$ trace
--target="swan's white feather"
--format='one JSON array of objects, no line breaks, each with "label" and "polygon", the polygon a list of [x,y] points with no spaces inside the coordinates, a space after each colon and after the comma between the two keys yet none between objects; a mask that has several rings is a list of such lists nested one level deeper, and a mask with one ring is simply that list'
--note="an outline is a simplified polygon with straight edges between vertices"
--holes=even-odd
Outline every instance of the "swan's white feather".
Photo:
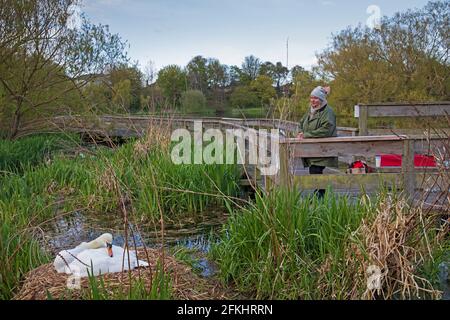
[{"label": "swan's white feather", "polygon": [[[106,248],[106,243],[112,243],[112,234],[106,233],[88,243],[84,242],[75,248],[59,252],[55,259],[53,264],[55,269],[59,273],[75,274],[84,277],[88,276],[88,272],[94,275],[119,272],[126,270],[133,269],[139,266],[146,267],[148,263],[137,259],[136,253],[129,249],[130,263],[128,263],[128,254],[123,248],[116,246],[112,246],[113,257],[110,257]],[[123,256],[125,252],[125,259],[123,264]]]},{"label": "swan's white feather", "polygon": [[67,250],[63,250],[58,253],[55,259],[53,264],[55,269],[58,273],[62,273],[65,272],[65,268],[69,265],[74,261],[76,256],[84,250],[86,249],[86,245],[87,244],[83,243],[78,246],[72,249]]},{"label": "swan's white feather", "polygon": [[[138,267],[144,267],[148,266],[148,263],[137,259],[135,251],[129,250],[130,260],[130,265],[128,262],[128,255],[124,249],[114,245],[112,248],[113,253],[113,257],[110,257],[107,252],[106,248],[88,249],[81,251],[69,265],[65,267],[64,272],[68,274],[75,274],[81,277],[87,277],[89,273],[95,275],[120,272],[124,270],[129,270],[129,266],[133,269]],[[122,266],[123,256],[125,252],[125,257],[123,267]]]}]

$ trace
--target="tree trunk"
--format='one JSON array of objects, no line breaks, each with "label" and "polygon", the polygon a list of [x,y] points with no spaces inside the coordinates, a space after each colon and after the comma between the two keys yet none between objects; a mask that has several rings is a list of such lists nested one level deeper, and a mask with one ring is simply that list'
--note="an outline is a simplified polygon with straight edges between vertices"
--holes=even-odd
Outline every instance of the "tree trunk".
[{"label": "tree trunk", "polygon": [[16,110],[15,110],[12,121],[9,134],[9,139],[13,139],[17,136],[19,129],[21,118],[21,107],[23,102],[20,98],[17,102]]}]

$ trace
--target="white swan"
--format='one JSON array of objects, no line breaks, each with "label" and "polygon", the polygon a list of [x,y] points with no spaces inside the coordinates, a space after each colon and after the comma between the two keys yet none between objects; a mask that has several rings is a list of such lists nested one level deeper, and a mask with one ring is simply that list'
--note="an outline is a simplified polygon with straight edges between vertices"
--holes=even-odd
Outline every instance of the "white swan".
[{"label": "white swan", "polygon": [[92,249],[103,248],[107,246],[107,243],[112,243],[112,234],[106,233],[87,243],[83,242],[79,245],[73,249],[65,250],[59,252],[56,257],[53,264],[55,269],[59,273],[64,273],[66,267],[70,265],[74,261],[76,256],[80,253],[85,250]]},{"label": "white swan", "polygon": [[[126,251],[120,247],[112,245],[112,235],[108,234],[104,234],[90,243],[85,243],[73,249],[77,251],[75,254],[70,250],[66,250],[69,252],[72,259],[68,264],[64,264],[62,271],[56,271],[68,274],[74,274],[81,277],[86,277],[90,274],[96,275],[108,273],[113,273],[131,269],[138,267],[144,267],[148,266],[148,263],[137,259],[135,251],[129,250]],[[128,253],[130,257],[130,263],[128,263]]]},{"label": "white swan", "polygon": [[[137,267],[144,267],[148,266],[148,263],[137,259],[136,252],[132,250],[127,251],[120,247],[109,245],[112,252],[111,256],[104,248],[84,250],[77,255],[75,260],[67,266],[64,271],[68,274],[76,274],[82,277],[86,277],[90,274],[95,276],[101,274],[120,272],[125,270],[134,269]],[[130,263],[128,263],[128,253],[130,256]]]}]

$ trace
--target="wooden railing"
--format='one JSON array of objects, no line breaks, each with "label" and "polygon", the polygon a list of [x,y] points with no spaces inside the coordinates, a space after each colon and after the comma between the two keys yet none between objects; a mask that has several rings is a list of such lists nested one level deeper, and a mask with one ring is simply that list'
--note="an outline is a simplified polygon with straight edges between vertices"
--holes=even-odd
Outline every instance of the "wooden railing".
[{"label": "wooden railing", "polygon": [[[414,154],[427,154],[432,153],[446,155],[448,158],[450,145],[448,138],[438,137],[430,137],[426,139],[422,137],[394,136],[368,136],[327,138],[319,139],[283,139],[280,143],[280,153],[279,157],[280,169],[276,176],[268,177],[268,185],[276,185],[291,188],[295,186],[301,190],[312,189],[324,189],[329,186],[336,190],[364,190],[370,193],[379,190],[380,186],[396,187],[403,189],[409,199],[417,198],[418,191],[425,191],[436,187],[443,192],[450,192],[450,180],[440,177],[437,169],[414,167]],[[348,155],[372,159],[381,154],[397,154],[402,155],[402,167],[397,170],[390,170],[386,173],[379,169],[374,173],[358,175],[337,171],[322,175],[296,175],[292,165],[296,159],[312,157],[344,157]]]},{"label": "wooden railing", "polygon": [[368,136],[368,119],[372,117],[433,117],[450,115],[450,102],[445,101],[443,102],[417,103],[415,104],[360,104],[355,106],[355,117],[359,119],[359,135],[364,136]]},{"label": "wooden railing", "polygon": [[[210,117],[202,118],[178,118],[147,116],[126,116],[104,115],[95,117],[73,116],[61,116],[52,118],[47,120],[35,121],[23,125],[21,135],[27,135],[36,132],[55,130],[53,131],[66,130],[74,132],[86,132],[103,134],[109,136],[119,136],[123,137],[138,136],[145,134],[149,127],[156,125],[170,126],[171,129],[182,128],[193,130],[195,121],[201,120],[206,128],[211,127],[224,128],[225,125],[234,125],[243,126],[249,128],[273,128],[282,130],[291,136],[295,136],[299,128],[299,123],[290,121],[275,119],[250,119],[228,118],[214,118]],[[337,127],[338,136],[355,136],[357,132],[357,128]]]},{"label": "wooden railing", "polygon": [[[312,139],[297,139],[281,138],[278,155],[274,155],[279,166],[278,173],[274,176],[264,176],[264,188],[269,189],[273,186],[281,186],[292,188],[295,184],[300,190],[313,189],[321,189],[330,186],[337,190],[358,190],[363,189],[368,192],[375,192],[381,185],[402,187],[410,199],[414,199],[417,192],[432,189],[437,185],[439,190],[450,191],[449,179],[438,179],[436,171],[428,168],[414,168],[414,154],[423,154],[440,153],[448,156],[450,148],[448,138],[436,137],[421,137],[392,135],[384,136],[355,136],[356,130],[351,128],[339,128],[339,136],[334,138]],[[58,130],[77,132],[89,132],[112,136],[137,136],[144,135],[151,126],[163,126],[172,130],[178,128],[193,129],[195,121],[202,120],[203,128],[233,129],[266,128],[276,128],[284,130],[295,136],[298,129],[298,123],[273,119],[206,118],[201,119],[134,116],[105,116],[88,118],[79,116],[66,116],[52,118],[48,127]],[[366,159],[370,159],[383,154],[394,154],[403,155],[402,167],[388,172],[378,169],[376,173],[357,175],[346,174],[341,171],[336,171],[323,175],[297,175],[295,163],[303,158],[314,157],[337,157],[343,159],[350,157],[362,157]],[[381,109],[388,106],[363,106],[367,115],[379,115]],[[433,112],[426,112],[422,110],[422,114],[434,114],[448,110],[445,105],[444,109],[436,106]],[[252,169],[252,177],[256,180],[258,176],[255,165]],[[401,112],[409,109],[405,105]],[[37,126],[41,129],[47,125]]]}]

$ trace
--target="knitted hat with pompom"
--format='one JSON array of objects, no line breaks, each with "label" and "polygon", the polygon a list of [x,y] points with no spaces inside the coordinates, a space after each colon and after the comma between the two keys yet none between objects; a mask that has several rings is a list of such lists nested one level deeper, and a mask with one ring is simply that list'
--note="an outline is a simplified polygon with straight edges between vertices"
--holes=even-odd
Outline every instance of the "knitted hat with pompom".
[{"label": "knitted hat with pompom", "polygon": [[317,86],[311,93],[311,97],[312,96],[319,98],[322,101],[326,101],[327,95],[329,94],[330,90],[330,88],[328,87]]}]

